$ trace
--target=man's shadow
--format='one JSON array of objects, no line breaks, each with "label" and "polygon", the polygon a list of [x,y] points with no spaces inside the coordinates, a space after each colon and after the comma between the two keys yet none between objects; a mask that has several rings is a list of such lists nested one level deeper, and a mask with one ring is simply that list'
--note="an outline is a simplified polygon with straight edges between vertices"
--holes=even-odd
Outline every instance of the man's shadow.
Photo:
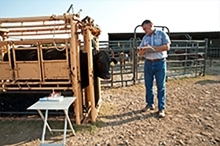
[{"label": "man's shadow", "polygon": [[219,84],[220,82],[220,80],[212,80],[206,79],[208,80],[197,81],[195,84],[205,85],[208,84]]},{"label": "man's shadow", "polygon": [[[99,127],[116,126],[128,123],[134,121],[142,120],[143,119],[154,118],[159,119],[158,115],[156,111],[154,112],[150,111],[148,112],[144,112],[142,108],[141,110],[137,110],[128,112],[126,113],[118,114],[103,116],[98,116],[100,120],[101,118],[106,119],[111,120],[106,122],[104,120],[104,124],[100,125]],[[128,117],[124,119],[123,118],[123,117]]]}]

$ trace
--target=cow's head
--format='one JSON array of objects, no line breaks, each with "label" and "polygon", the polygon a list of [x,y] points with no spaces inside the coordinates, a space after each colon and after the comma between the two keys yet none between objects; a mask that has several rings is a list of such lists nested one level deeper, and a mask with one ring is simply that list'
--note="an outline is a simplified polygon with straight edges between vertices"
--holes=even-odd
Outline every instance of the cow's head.
[{"label": "cow's head", "polygon": [[102,50],[100,51],[96,54],[94,55],[94,59],[93,63],[94,67],[94,73],[95,77],[99,77],[103,79],[110,79],[110,75],[109,70],[110,72],[110,66],[116,64],[117,64],[118,61],[114,58],[110,57],[109,53],[106,51]]}]

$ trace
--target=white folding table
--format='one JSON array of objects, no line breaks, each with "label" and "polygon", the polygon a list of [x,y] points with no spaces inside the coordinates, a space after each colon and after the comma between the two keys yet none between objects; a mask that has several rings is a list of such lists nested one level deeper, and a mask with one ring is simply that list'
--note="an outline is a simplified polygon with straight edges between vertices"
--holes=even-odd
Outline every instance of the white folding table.
[{"label": "white folding table", "polygon": [[[75,101],[76,97],[64,97],[62,101],[39,101],[37,102],[31,106],[26,109],[31,110],[37,110],[42,119],[43,119],[44,123],[42,135],[41,142],[41,146],[65,146],[66,140],[66,132],[69,131],[71,131],[75,136],[75,131],[73,128],[72,124],[68,115],[68,110],[70,105]],[[64,129],[52,129],[48,123],[47,121],[48,117],[48,111],[50,110],[63,110],[65,115],[64,125]],[[46,144],[44,143],[46,130],[46,126],[51,133],[58,131],[62,131],[64,132],[63,137],[63,143],[61,144]],[[71,130],[67,130],[67,122],[69,123],[70,129]],[[45,115],[44,117],[41,111],[41,110],[45,110]]]}]

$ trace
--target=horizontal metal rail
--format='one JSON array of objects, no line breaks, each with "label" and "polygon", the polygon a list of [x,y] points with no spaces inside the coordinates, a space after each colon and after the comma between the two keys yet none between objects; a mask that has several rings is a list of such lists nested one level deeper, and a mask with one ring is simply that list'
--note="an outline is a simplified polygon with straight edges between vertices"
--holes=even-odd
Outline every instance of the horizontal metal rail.
[{"label": "horizontal metal rail", "polygon": [[5,87],[7,88],[0,87],[1,92],[2,91],[17,90],[30,90],[28,91],[33,90],[39,90],[37,91],[42,90],[51,90],[52,89],[57,90],[61,90],[65,91],[68,90],[72,90],[72,87],[56,87],[50,86],[52,87]]},{"label": "horizontal metal rail", "polygon": [[75,16],[78,16],[75,14],[69,14],[65,15],[59,15],[43,16],[29,17],[25,17],[9,18],[0,18],[0,23],[13,23],[28,22],[32,22],[47,21],[62,20],[64,20],[72,18]]},{"label": "horizontal metal rail", "polygon": [[[7,30],[15,28],[36,28],[41,27],[39,28],[46,27],[50,27],[54,26],[54,24],[44,24],[43,22],[39,24],[27,25],[19,25],[9,26],[11,25],[5,26],[4,25],[2,26],[0,27],[3,28]],[[59,26],[57,27],[61,26],[65,26],[65,23],[58,23],[58,21],[55,25],[55,26]]]},{"label": "horizontal metal rail", "polygon": [[3,45],[1,46],[9,44],[13,45],[11,44],[18,45],[30,45],[38,43],[43,44],[52,43],[54,41],[57,43],[61,43],[70,42],[70,39],[68,38],[49,38],[45,39],[26,39],[16,40],[12,40],[0,41],[0,46]]}]

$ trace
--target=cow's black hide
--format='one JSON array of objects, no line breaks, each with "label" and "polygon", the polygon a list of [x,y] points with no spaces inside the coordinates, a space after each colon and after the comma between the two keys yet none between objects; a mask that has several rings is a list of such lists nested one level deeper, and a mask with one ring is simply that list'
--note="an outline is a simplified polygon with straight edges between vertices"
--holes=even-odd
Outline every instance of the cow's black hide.
[{"label": "cow's black hide", "polygon": [[59,51],[55,49],[49,49],[47,50],[43,50],[43,60],[62,60],[66,59],[66,51],[65,50]]},{"label": "cow's black hide", "polygon": [[[37,51],[38,50],[26,50],[20,49],[22,50],[16,49],[15,52],[15,60],[18,61],[36,61],[38,60]],[[14,69],[14,61],[13,57],[14,57],[12,49],[10,49],[10,53],[11,63],[12,69]],[[3,61],[9,61],[9,57],[8,53],[9,52],[5,53],[3,57]],[[22,45],[21,47],[17,47],[19,48],[23,48]]]},{"label": "cow's black hide", "polygon": [[110,79],[110,72],[109,74],[110,67],[110,63],[113,62],[115,64],[117,64],[117,60],[115,58],[111,58],[108,52],[103,50],[101,51],[100,51],[96,54],[95,54],[93,59],[94,69],[94,75],[95,77],[99,77],[103,79]]},{"label": "cow's black hide", "polygon": [[[104,50],[98,51],[98,52],[93,49],[92,54],[93,52],[93,64],[94,78],[99,77],[103,79],[110,79],[110,72],[109,74],[110,67],[110,63],[113,62],[115,64],[117,64],[117,60],[115,58],[111,58],[108,52]],[[88,86],[89,85],[88,70],[88,57],[87,53],[80,50],[80,60],[81,78],[81,87],[84,88]],[[47,50],[44,54],[44,59],[47,60],[55,60],[66,59],[66,55],[65,51],[59,51],[55,49],[49,49],[51,50]]]},{"label": "cow's black hide", "polygon": [[[38,50],[25,50],[21,49],[23,50],[15,50],[15,57],[16,61],[36,61],[38,60],[37,51]],[[9,53],[5,53],[4,58],[3,56],[3,61],[9,61],[8,54]],[[11,58],[13,57],[13,53],[11,49],[10,51],[10,56]],[[12,60],[14,59],[10,59]]]},{"label": "cow's black hide", "polygon": [[[114,58],[110,57],[109,53],[108,52],[104,50],[98,51],[98,52],[93,49],[92,54],[93,52],[93,64],[94,78],[101,77],[99,78],[106,79],[110,79],[110,72],[109,74],[110,68],[110,63],[112,62],[115,64],[117,64],[117,60]],[[87,53],[86,53],[81,50],[80,51],[80,59],[81,79],[81,87],[84,88],[88,86],[89,85],[88,68],[88,57]],[[37,50],[17,50],[15,51],[16,61],[34,61],[38,60]],[[59,51],[56,49],[50,49],[46,50],[43,50],[43,60],[61,60],[66,59],[66,51]],[[3,58],[3,61],[8,61],[8,53],[6,53]],[[10,51],[12,63],[12,68],[14,68],[13,57],[12,53],[14,52]]]}]

